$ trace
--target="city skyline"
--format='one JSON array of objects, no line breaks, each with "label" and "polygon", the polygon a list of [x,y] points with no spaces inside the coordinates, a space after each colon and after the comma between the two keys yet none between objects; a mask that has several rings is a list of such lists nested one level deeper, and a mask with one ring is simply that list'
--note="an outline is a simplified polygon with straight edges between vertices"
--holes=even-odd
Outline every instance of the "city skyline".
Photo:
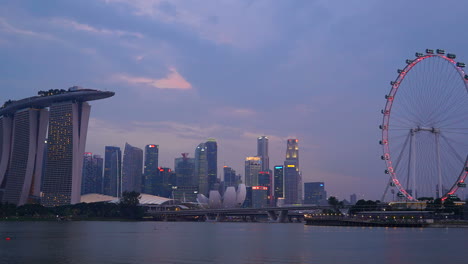
[{"label": "city skyline", "polygon": [[[91,88],[116,91],[116,97],[93,106],[85,151],[103,155],[105,145],[123,147],[126,140],[141,149],[147,144],[158,144],[160,148],[160,166],[172,168],[174,158],[185,152],[193,153],[194,148],[209,137],[217,138],[218,147],[218,169],[225,165],[242,173],[245,157],[256,155],[255,139],[263,135],[268,135],[270,167],[284,163],[284,140],[297,137],[301,144],[301,169],[304,182],[327,182],[327,193],[344,199],[354,192],[361,198],[380,199],[389,178],[384,174],[385,166],[379,158],[383,151],[378,144],[384,98],[397,74],[396,70],[405,65],[405,60],[428,48],[442,48],[457,55],[460,61],[468,61],[467,38],[462,34],[464,27],[460,20],[468,3],[450,0],[442,5],[438,1],[414,2],[402,1],[385,2],[365,1],[358,4],[347,1],[229,1],[212,4],[205,2],[130,0],[73,1],[71,2],[3,1],[0,11],[0,53],[5,62],[0,73],[0,80],[4,88],[2,100],[26,98],[40,89],[69,87],[76,84]],[[440,38],[442,34],[456,38]]]}]

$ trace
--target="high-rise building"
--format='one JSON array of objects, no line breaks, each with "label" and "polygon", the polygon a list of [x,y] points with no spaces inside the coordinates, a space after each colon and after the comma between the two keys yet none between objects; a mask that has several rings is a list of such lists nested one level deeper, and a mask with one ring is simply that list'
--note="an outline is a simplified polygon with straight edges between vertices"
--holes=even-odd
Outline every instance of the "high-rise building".
[{"label": "high-rise building", "polygon": [[260,157],[246,157],[245,162],[245,182],[246,186],[257,186],[258,184],[258,175],[262,168],[261,160]]},{"label": "high-rise building", "polygon": [[209,138],[205,144],[206,150],[207,165],[208,185],[208,189],[211,190],[216,190],[216,184],[218,180],[217,173],[217,143],[215,139],[213,138]]},{"label": "high-rise building", "polygon": [[302,197],[302,182],[300,173],[299,168],[299,156],[298,139],[288,139],[287,142],[286,159],[284,163],[284,195],[286,204],[296,204],[301,203]]},{"label": "high-rise building", "polygon": [[122,192],[129,192],[133,191],[137,192],[141,192],[141,187],[143,159],[143,150],[126,143],[124,151],[122,173]]},{"label": "high-rise building", "polygon": [[90,111],[90,105],[86,102],[65,102],[56,104],[50,106],[49,128],[48,135],[47,154],[46,169],[43,182],[41,203],[45,206],[54,206],[79,203],[81,200],[81,190],[83,158]]},{"label": "high-rise building", "polygon": [[46,135],[48,114],[47,110],[27,109],[14,113],[13,117],[5,116],[1,119],[3,126],[2,133],[4,134],[3,141],[2,162],[0,165],[0,185],[4,185],[4,192],[2,200],[5,202],[21,205],[33,200],[38,201],[40,194],[40,187],[42,167],[42,161],[44,150],[44,143]]},{"label": "high-rise building", "polygon": [[103,194],[116,197],[120,197],[122,192],[122,175],[121,171],[122,165],[122,159],[121,150],[119,147],[109,146],[105,146],[105,158],[104,162],[105,164],[104,168],[103,185]]},{"label": "high-rise building", "polygon": [[153,194],[158,196],[170,198],[171,196],[173,188],[174,187],[176,187],[176,176],[175,172],[168,168],[159,167],[158,169],[159,171],[158,176],[155,180],[154,189],[155,190]]},{"label": "high-rise building", "polygon": [[176,157],[174,166],[176,175],[176,185],[179,186],[196,186],[198,189],[198,179],[194,179],[195,167],[195,160],[194,158],[190,158],[188,157],[188,153],[182,153],[182,157],[177,158]]},{"label": "high-rise building", "polygon": [[[81,187],[84,146],[85,146],[90,111],[90,107],[87,101],[96,100],[111,97],[114,93],[82,88],[74,86],[67,90],[59,90],[39,91],[37,96],[15,101],[9,100],[0,109],[1,130],[0,187],[1,200],[19,205],[30,202],[40,202],[46,206],[52,206],[78,203],[81,199]],[[48,141],[47,148],[44,143],[47,137]]]},{"label": "high-rise building", "polygon": [[144,193],[156,195],[156,189],[155,191],[159,171],[158,166],[159,146],[154,144],[150,144],[145,146],[145,152],[144,171],[144,175],[142,181],[142,192]]},{"label": "high-rise building", "polygon": [[[194,179],[197,179],[198,185],[198,189],[199,193],[208,196],[209,190],[208,168],[207,155],[207,148],[205,143],[200,143],[195,150],[195,175]],[[196,185],[196,182],[193,184]]]},{"label": "high-rise building", "polygon": [[268,146],[268,137],[264,136],[260,136],[262,137],[258,137],[257,142],[257,156],[261,158],[262,164],[262,171],[268,171],[270,170],[269,165]]},{"label": "high-rise building", "polygon": [[258,175],[258,185],[260,186],[267,187],[268,189],[267,196],[268,200],[268,204],[272,205],[274,204],[273,189],[273,179],[271,174],[270,171],[260,171]]},{"label": "high-rise building", "polygon": [[83,165],[81,194],[98,193],[102,193],[103,169],[103,158],[99,155],[93,155],[89,152],[86,152],[84,155]]},{"label": "high-rise building", "polygon": [[225,187],[236,186],[237,186],[238,183],[236,177],[236,171],[230,167],[226,166],[224,166],[223,169],[224,175],[224,179]]},{"label": "high-rise building", "polygon": [[352,205],[356,204],[357,200],[357,195],[353,193],[353,194],[350,195],[350,204]]},{"label": "high-rise building", "polygon": [[276,201],[279,198],[283,198],[284,196],[284,167],[281,165],[276,165],[274,168],[274,196]]},{"label": "high-rise building", "polygon": [[326,205],[327,203],[327,194],[325,190],[325,186],[324,182],[308,182],[304,183],[304,203],[307,204]]}]

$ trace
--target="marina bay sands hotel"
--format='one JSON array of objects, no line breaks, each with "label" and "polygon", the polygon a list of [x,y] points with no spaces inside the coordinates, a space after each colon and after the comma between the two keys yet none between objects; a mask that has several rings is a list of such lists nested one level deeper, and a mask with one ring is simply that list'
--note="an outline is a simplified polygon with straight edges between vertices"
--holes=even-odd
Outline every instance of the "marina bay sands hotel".
[{"label": "marina bay sands hotel", "polygon": [[90,113],[90,106],[87,101],[103,99],[113,96],[114,92],[85,89],[75,86],[65,90],[57,90],[41,91],[35,96],[16,101],[7,101],[0,109],[0,201],[20,205],[28,203],[40,203],[45,206],[52,206],[79,203],[80,199],[83,157],[85,150],[86,138]]}]

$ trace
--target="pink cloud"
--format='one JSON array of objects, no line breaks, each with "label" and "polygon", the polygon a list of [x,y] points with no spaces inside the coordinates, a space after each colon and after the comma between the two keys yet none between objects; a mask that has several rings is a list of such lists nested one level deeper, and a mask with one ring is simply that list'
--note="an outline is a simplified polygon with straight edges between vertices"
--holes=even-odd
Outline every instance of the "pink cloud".
[{"label": "pink cloud", "polygon": [[169,67],[169,74],[165,78],[157,79],[152,78],[131,76],[123,74],[115,76],[118,80],[124,81],[131,84],[148,86],[160,89],[192,89],[192,85],[181,75],[178,72],[175,67]]}]

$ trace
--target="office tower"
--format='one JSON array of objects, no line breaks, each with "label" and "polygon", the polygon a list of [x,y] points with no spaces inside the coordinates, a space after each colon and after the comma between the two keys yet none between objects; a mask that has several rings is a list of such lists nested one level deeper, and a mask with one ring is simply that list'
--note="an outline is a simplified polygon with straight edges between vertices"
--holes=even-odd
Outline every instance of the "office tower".
[{"label": "office tower", "polygon": [[356,204],[357,200],[357,195],[355,194],[351,194],[350,197],[350,204],[352,205]]},{"label": "office tower", "polygon": [[262,171],[268,171],[270,170],[269,165],[268,146],[268,137],[264,136],[262,136],[257,139],[257,156],[261,158],[262,164]]},{"label": "office tower", "polygon": [[262,166],[260,157],[246,157],[245,162],[245,182],[246,186],[257,186],[258,184],[258,174],[261,170]]},{"label": "office tower", "polygon": [[144,193],[156,195],[156,189],[155,191],[159,171],[158,167],[159,145],[150,144],[145,146],[145,152],[144,171],[144,175],[142,181],[142,192]]},{"label": "office tower", "polygon": [[[0,191],[2,201],[9,202],[19,205],[29,202],[40,202],[46,206],[51,206],[78,203],[80,200],[83,156],[90,111],[90,107],[87,101],[102,99],[113,96],[114,92],[105,92],[89,89],[84,89],[75,86],[67,90],[59,90],[39,91],[37,96],[15,101],[9,100],[0,108],[1,128]],[[47,149],[44,143],[46,138],[48,138]]]},{"label": "office tower", "polygon": [[223,169],[224,175],[224,179],[225,187],[236,186],[237,186],[238,183],[236,177],[236,171],[230,167],[226,166],[224,166]]},{"label": "office tower", "polygon": [[268,187],[267,198],[269,206],[274,204],[273,189],[273,179],[270,171],[260,171],[258,175],[258,186]]},{"label": "office tower", "polygon": [[98,193],[102,193],[103,169],[103,158],[99,155],[93,155],[89,152],[84,153],[83,168],[83,172],[82,181],[81,194]]},{"label": "office tower", "polygon": [[155,181],[154,188],[154,195],[170,198],[172,193],[173,187],[176,187],[176,173],[169,168],[158,167],[158,176]]},{"label": "office tower", "polygon": [[209,191],[210,190],[217,190],[216,186],[217,180],[218,182],[217,171],[217,143],[215,139],[213,138],[209,138],[205,144],[206,149],[207,163],[208,186]]},{"label": "office tower", "polygon": [[82,178],[81,195],[82,194],[96,193],[94,189],[93,189],[95,185],[96,185],[94,172],[95,172],[93,164],[93,157],[91,152],[85,152],[84,155],[83,161]]},{"label": "office tower", "polygon": [[129,192],[133,191],[137,192],[141,192],[141,187],[143,159],[143,150],[126,143],[124,151],[122,173],[122,192]]},{"label": "office tower", "polygon": [[305,183],[304,184],[304,203],[307,204],[326,205],[327,203],[327,194],[326,194],[324,182],[307,182]]},{"label": "office tower", "polygon": [[0,179],[0,185],[3,179],[4,191],[2,201],[18,205],[22,205],[30,201],[38,201],[40,194],[40,188],[44,142],[46,135],[48,114],[47,110],[27,109],[14,113],[13,117],[2,117],[3,129],[3,133],[12,137],[8,138],[4,138],[2,159]]},{"label": "office tower", "polygon": [[209,190],[208,168],[207,153],[207,148],[205,143],[200,143],[195,150],[195,175],[194,179],[196,179],[193,185],[196,186],[198,181],[198,189],[199,193],[208,196]]},{"label": "office tower", "polygon": [[121,151],[119,147],[109,146],[105,146],[105,152],[103,184],[103,194],[116,197],[120,197],[122,192],[121,185],[122,184],[121,179],[122,175],[121,171],[122,165],[122,160]]},{"label": "office tower", "polygon": [[188,157],[188,153],[182,153],[182,157],[176,158],[175,161],[175,165],[174,165],[176,176],[176,185],[179,186],[196,186],[198,189],[198,179],[194,180],[195,166],[195,160],[194,158],[190,158]]},{"label": "office tower", "polygon": [[284,196],[284,167],[281,165],[276,165],[274,168],[274,196],[276,201],[279,198],[283,198]]},{"label": "office tower", "polygon": [[302,193],[301,194],[302,184],[301,177],[299,169],[299,156],[298,139],[287,139],[286,161],[284,163],[284,195],[286,204],[296,204],[301,203]]}]

